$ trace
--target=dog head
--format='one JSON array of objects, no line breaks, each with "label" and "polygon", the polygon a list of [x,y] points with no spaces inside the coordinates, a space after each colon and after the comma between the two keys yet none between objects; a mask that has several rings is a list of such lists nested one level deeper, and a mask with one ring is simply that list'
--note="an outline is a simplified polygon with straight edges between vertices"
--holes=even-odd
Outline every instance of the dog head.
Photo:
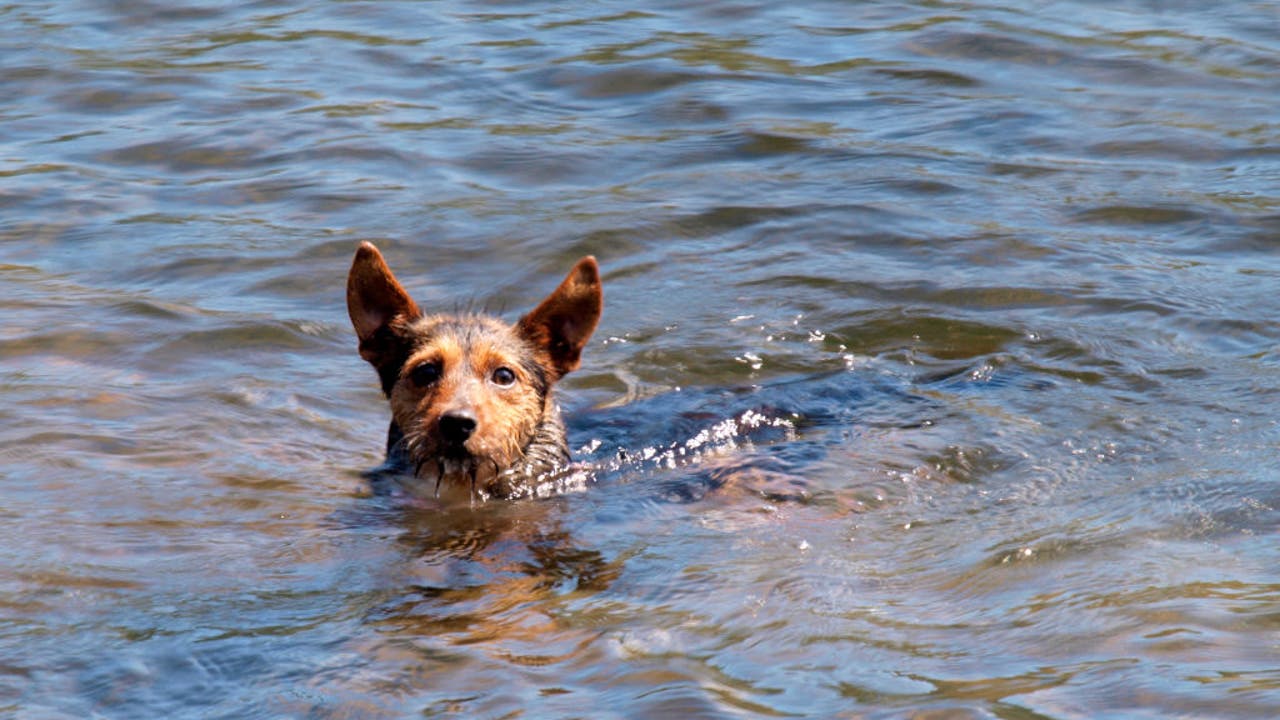
[{"label": "dog head", "polygon": [[[512,325],[481,313],[424,314],[392,273],[379,251],[367,241],[357,251],[346,283],[348,310],[359,341],[359,354],[376,369],[390,403],[393,421],[403,434],[406,457],[414,475],[448,483],[459,482],[484,485],[525,462],[535,444],[546,441],[549,423],[559,428],[559,417],[550,393],[555,382],[579,366],[581,352],[596,327],[602,311],[602,287],[595,258],[582,257],[559,286],[534,309]],[[562,432],[555,439],[559,460],[567,459]]]}]

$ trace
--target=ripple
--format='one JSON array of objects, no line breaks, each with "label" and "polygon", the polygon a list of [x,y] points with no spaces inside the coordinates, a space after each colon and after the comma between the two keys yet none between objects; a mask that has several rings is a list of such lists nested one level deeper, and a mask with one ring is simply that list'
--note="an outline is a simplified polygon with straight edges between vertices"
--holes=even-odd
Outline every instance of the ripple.
[{"label": "ripple", "polygon": [[157,166],[174,173],[190,173],[218,169],[244,169],[263,166],[271,159],[261,148],[226,146],[200,146],[191,139],[175,139],[143,143],[100,153],[94,159],[102,164],[124,166]]},{"label": "ripple", "polygon": [[[1170,716],[1275,717],[1277,373],[1275,279],[1278,40],[1274,13],[1260,5],[1107,5],[765,4],[472,7],[433,3],[162,3],[12,3],[3,9],[5,158],[0,159],[0,452],[6,484],[0,526],[0,702],[38,716],[804,716],[1091,716],[1140,709]],[[425,307],[530,308],[581,254],[596,254],[606,275],[606,315],[579,368],[558,386],[577,460],[594,469],[581,492],[441,511],[369,492],[359,473],[381,459],[388,407],[355,347],[344,306],[344,278],[356,242],[375,238]]]},{"label": "ripple", "polygon": [[982,84],[980,80],[957,72],[947,70],[919,68],[906,68],[896,69],[886,68],[875,71],[894,79],[916,81],[924,84],[948,87],[965,88],[977,87]]}]

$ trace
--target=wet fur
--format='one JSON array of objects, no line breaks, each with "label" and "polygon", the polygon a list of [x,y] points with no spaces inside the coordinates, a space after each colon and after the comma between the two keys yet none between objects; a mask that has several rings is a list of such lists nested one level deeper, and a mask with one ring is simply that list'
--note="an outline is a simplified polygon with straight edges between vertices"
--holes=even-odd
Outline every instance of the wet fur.
[{"label": "wet fur", "polygon": [[[603,298],[595,259],[583,257],[555,291],[514,325],[477,311],[425,315],[395,278],[374,245],[363,243],[357,252],[348,279],[348,309],[359,340],[360,354],[376,369],[392,415],[387,441],[387,465],[417,479],[412,488],[415,492],[478,499],[524,495],[539,478],[550,476],[570,462],[563,422],[554,395],[554,383],[579,365],[581,351],[599,320]],[[461,446],[442,431],[445,416],[461,414],[474,421],[474,428]],[[515,377],[509,385],[496,380],[503,369]]]}]

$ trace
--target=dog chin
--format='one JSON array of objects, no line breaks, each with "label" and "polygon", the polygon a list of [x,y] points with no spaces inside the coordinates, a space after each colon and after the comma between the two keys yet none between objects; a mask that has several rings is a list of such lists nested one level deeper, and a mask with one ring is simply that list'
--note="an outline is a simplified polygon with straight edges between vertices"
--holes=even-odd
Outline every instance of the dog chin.
[{"label": "dog chin", "polygon": [[503,472],[496,461],[487,457],[468,454],[451,454],[446,456],[429,457],[417,463],[417,471],[414,476],[414,494],[450,502],[457,500],[474,502],[488,500],[494,494],[491,487]]}]

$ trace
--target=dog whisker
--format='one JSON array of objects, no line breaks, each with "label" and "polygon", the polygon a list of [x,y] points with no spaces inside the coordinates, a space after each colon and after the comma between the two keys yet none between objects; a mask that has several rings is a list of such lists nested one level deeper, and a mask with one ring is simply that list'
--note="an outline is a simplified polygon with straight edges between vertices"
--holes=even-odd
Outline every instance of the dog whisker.
[{"label": "dog whisker", "polygon": [[475,462],[468,463],[470,485],[469,490],[469,497],[470,503],[474,508],[475,502],[477,466]]}]

